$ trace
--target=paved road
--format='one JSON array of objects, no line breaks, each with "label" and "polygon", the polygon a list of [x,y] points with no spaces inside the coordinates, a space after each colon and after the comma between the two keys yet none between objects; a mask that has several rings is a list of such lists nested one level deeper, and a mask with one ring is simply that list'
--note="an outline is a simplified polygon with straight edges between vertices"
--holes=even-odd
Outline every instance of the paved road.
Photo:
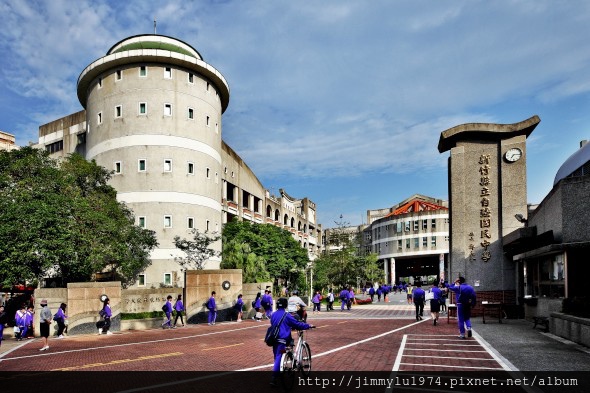
[{"label": "paved road", "polygon": [[[518,371],[590,370],[590,352],[574,345],[566,344],[538,330],[533,330],[529,322],[508,320],[504,323],[490,322],[483,325],[480,318],[474,318],[474,338],[466,340],[458,340],[456,322],[442,317],[437,326],[433,326],[427,311],[423,321],[417,322],[414,317],[414,306],[406,304],[403,295],[392,295],[389,303],[354,306],[350,312],[338,310],[309,315],[309,321],[318,328],[308,332],[306,337],[312,349],[314,373],[374,372],[386,375],[399,372],[410,373]],[[110,336],[86,335],[69,337],[62,340],[50,339],[50,351],[39,352],[41,344],[37,339],[19,343],[8,341],[2,344],[0,358],[0,384],[16,381],[14,375],[54,375],[48,371],[116,371],[143,372],[147,371],[186,372],[210,372],[204,378],[214,374],[219,376],[220,380],[228,383],[233,377],[223,377],[225,372],[240,372],[240,379],[251,379],[251,371],[271,371],[272,353],[262,340],[269,322],[250,321],[240,323],[232,322],[211,325],[199,324],[176,329],[118,332]],[[175,389],[182,386],[182,382],[196,378],[187,376],[172,385]],[[143,374],[139,379],[143,383],[149,383],[149,378]],[[120,382],[113,391],[120,391],[125,384]],[[152,385],[159,385],[162,380],[156,378]],[[212,386],[223,386],[217,382]]]}]

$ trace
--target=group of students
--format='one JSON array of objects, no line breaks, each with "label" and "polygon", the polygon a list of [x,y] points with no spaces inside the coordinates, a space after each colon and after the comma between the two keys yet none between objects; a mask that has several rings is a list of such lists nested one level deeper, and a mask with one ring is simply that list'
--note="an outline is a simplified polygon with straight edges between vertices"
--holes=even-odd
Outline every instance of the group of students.
[{"label": "group of students", "polygon": [[376,294],[377,296],[377,301],[380,302],[381,301],[381,297],[383,296],[383,300],[387,302],[388,301],[387,296],[391,291],[392,287],[386,284],[382,285],[379,285],[376,289],[372,286],[369,287],[364,290],[370,297],[372,302],[374,302],[374,298]]},{"label": "group of students", "polygon": [[[161,324],[162,328],[177,328],[178,319],[180,319],[182,328],[185,326],[183,317],[185,309],[182,299],[182,295],[179,294],[173,306],[172,301],[173,297],[170,295],[167,296],[167,300],[162,309],[164,312],[166,317],[166,321]],[[172,323],[172,316],[175,315],[174,323]]]}]

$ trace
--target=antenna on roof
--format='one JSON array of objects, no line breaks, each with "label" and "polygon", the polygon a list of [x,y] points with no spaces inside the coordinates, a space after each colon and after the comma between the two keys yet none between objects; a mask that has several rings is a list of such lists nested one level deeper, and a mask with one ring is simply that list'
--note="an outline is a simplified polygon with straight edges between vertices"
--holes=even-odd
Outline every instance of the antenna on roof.
[{"label": "antenna on roof", "polygon": [[157,21],[156,23],[156,19],[154,16],[154,35],[158,34],[156,32],[156,27]]}]

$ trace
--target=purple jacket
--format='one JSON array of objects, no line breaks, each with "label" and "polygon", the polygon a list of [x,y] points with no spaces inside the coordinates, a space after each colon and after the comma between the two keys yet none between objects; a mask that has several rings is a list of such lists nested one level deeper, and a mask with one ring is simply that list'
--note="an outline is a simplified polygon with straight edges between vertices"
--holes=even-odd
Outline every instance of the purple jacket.
[{"label": "purple jacket", "polygon": [[165,303],[166,309],[165,313],[166,312],[168,314],[172,313],[173,309],[172,305],[170,301],[168,301]]},{"label": "purple jacket", "polygon": [[214,296],[210,297],[207,303],[207,306],[206,306],[209,310],[214,311],[216,308],[216,304]]},{"label": "purple jacket", "polygon": [[63,308],[58,308],[57,312],[55,313],[54,317],[64,319],[66,318],[66,316],[62,309]]},{"label": "purple jacket", "polygon": [[291,338],[291,328],[299,330],[306,330],[311,327],[306,323],[297,321],[289,312],[288,314],[284,308],[280,308],[272,314],[270,322],[271,322],[271,325],[277,325],[285,313],[286,313],[284,320],[280,326],[278,338],[279,343],[285,344],[287,339]]},{"label": "purple jacket", "polygon": [[181,300],[177,300],[174,306],[174,309],[177,311],[184,311],[184,306],[182,301]]},{"label": "purple jacket", "polygon": [[319,293],[315,295],[312,300],[312,303],[319,303],[321,302],[320,298],[321,300],[321,296]]},{"label": "purple jacket", "polygon": [[112,314],[112,312],[110,306],[107,304],[105,304],[103,308],[103,309],[105,312],[105,318],[111,318]]}]

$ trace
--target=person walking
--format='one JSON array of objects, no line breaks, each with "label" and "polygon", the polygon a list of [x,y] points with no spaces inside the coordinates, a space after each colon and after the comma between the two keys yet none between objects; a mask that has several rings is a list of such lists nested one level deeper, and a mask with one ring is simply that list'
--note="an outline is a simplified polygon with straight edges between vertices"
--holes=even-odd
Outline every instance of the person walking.
[{"label": "person walking", "polygon": [[382,286],[380,285],[379,285],[376,291],[377,296],[378,300],[379,303],[381,301],[381,297],[383,292]]},{"label": "person walking", "polygon": [[472,338],[472,325],[470,320],[471,310],[476,304],[476,295],[475,290],[471,286],[467,284],[464,277],[459,277],[455,282],[455,286],[449,286],[448,289],[456,294],[457,311],[459,334],[459,339],[465,339],[465,331],[467,328],[467,336]]},{"label": "person walking", "polygon": [[411,284],[412,283],[408,283],[407,287],[406,288],[407,300],[408,304],[412,304],[413,300],[413,288]]},{"label": "person walking", "polygon": [[312,300],[313,306],[313,313],[315,314],[317,309],[317,313],[320,313],[321,297],[321,295],[319,291],[316,291],[316,293],[313,298]]},{"label": "person walking", "polygon": [[208,320],[208,325],[215,325],[216,318],[217,314],[217,310],[215,298],[216,292],[212,290],[211,296],[208,301],[206,306],[209,311]]},{"label": "person walking", "polygon": [[333,304],[335,299],[334,295],[333,290],[334,289],[330,288],[327,300],[327,311],[333,311]]},{"label": "person walking", "polygon": [[256,312],[254,317],[251,318],[255,320],[255,321],[260,322],[262,319],[262,314],[261,309],[262,311],[261,300],[261,294],[262,293],[258,292],[255,299],[252,303],[253,310],[254,308]]},{"label": "person walking", "polygon": [[20,341],[24,338],[26,338],[27,331],[26,314],[26,306],[23,302],[20,309],[16,311],[15,316],[15,327],[19,329],[14,329],[15,335],[15,340]]},{"label": "person walking", "polygon": [[447,305],[446,305],[448,297],[448,289],[444,282],[440,283],[439,287],[441,290],[441,313],[444,315],[447,311]]},{"label": "person walking", "polygon": [[176,328],[178,319],[180,318],[182,326],[183,327],[185,326],[183,318],[183,314],[185,311],[184,305],[182,300],[182,296],[183,295],[179,294],[175,303],[173,307],[176,313],[174,323],[174,328],[175,326]]},{"label": "person walking", "polygon": [[48,340],[49,335],[50,331],[50,327],[52,322],[52,314],[47,304],[47,300],[43,299],[40,303],[42,308],[40,312],[40,335],[42,338],[43,343],[43,347],[38,350],[45,351],[49,349]]},{"label": "person walking", "polygon": [[32,304],[30,304],[27,308],[25,319],[25,335],[23,335],[23,338],[30,339],[34,339],[34,308]]},{"label": "person walking", "polygon": [[442,291],[438,287],[438,283],[436,279],[432,283],[432,287],[430,290],[432,293],[432,298],[430,301],[430,309],[433,320],[433,325],[436,326],[438,322],[439,315],[442,299]]},{"label": "person walking", "polygon": [[166,321],[161,325],[164,330],[166,327],[170,328],[168,329],[173,328],[172,323],[172,315],[173,307],[171,301],[173,296],[169,295],[168,294],[166,302],[163,306],[162,309],[164,312],[166,317]]},{"label": "person walking", "polygon": [[243,309],[244,303],[242,298],[242,294],[239,294],[237,298],[236,303],[234,306],[235,311],[236,309],[237,317],[237,322],[241,322],[244,320],[242,319],[243,313]]},{"label": "person walking", "polygon": [[58,327],[57,336],[58,339],[62,339],[64,338],[63,334],[66,327],[65,322],[67,316],[65,313],[67,305],[65,303],[61,303],[60,306],[52,319],[57,323]]},{"label": "person walking", "polygon": [[418,321],[423,319],[423,313],[425,298],[425,293],[423,289],[421,287],[421,282],[417,282],[416,287],[413,291],[413,302],[415,306],[416,312],[416,320]]},{"label": "person walking", "polygon": [[99,336],[104,333],[108,335],[112,335],[112,333],[109,329],[111,325],[112,311],[110,305],[110,299],[106,298],[103,303],[103,308],[99,311],[99,315],[103,318],[103,321],[98,321],[100,322],[96,324],[99,326],[98,331]]},{"label": "person walking", "polygon": [[274,360],[272,377],[271,381],[271,385],[275,386],[280,370],[280,362],[282,354],[285,352],[285,347],[289,345],[293,345],[293,340],[291,334],[291,329],[302,330],[306,330],[312,328],[314,326],[298,320],[289,313],[286,309],[288,306],[288,300],[285,298],[279,298],[277,301],[277,311],[273,313],[270,321],[272,326],[279,326],[279,333],[276,341],[273,347],[273,356]]},{"label": "person walking", "polygon": [[270,290],[266,289],[264,294],[261,299],[261,303],[262,307],[264,310],[264,318],[269,319],[271,319],[270,318],[272,314],[272,301],[273,303],[272,297],[270,294]]},{"label": "person walking", "polygon": [[375,290],[373,286],[370,287],[368,292],[371,299],[371,302],[375,302],[374,301]]},{"label": "person walking", "polygon": [[341,301],[341,312],[345,310],[343,309],[347,306],[348,302],[349,291],[345,288],[343,288],[340,293],[339,296],[339,297]]}]

